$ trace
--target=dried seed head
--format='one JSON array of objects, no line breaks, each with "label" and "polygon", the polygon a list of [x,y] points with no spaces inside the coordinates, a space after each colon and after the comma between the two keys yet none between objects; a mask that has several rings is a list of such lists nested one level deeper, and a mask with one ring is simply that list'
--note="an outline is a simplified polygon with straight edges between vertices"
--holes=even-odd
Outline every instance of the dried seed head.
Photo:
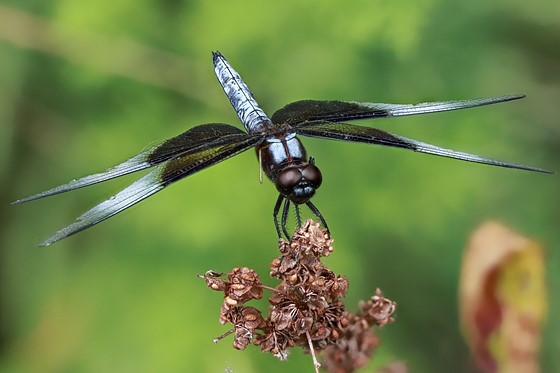
[{"label": "dried seed head", "polygon": [[376,293],[366,302],[360,302],[360,308],[363,315],[366,320],[371,323],[376,325],[383,326],[394,321],[393,315],[396,309],[396,303],[386,298],[384,298],[380,289],[376,289]]},{"label": "dried seed head", "polygon": [[227,293],[229,297],[236,300],[241,303],[244,303],[252,299],[262,299],[262,283],[255,271],[246,267],[242,267],[240,268],[235,268],[227,275],[230,281],[230,285]]},{"label": "dried seed head", "polygon": [[235,330],[235,335],[233,343],[233,347],[236,349],[240,350],[244,350],[246,347],[251,341],[253,337],[253,333],[250,331],[244,328],[240,327],[236,327]]},{"label": "dried seed head", "polygon": [[374,333],[370,330],[368,323],[363,320],[360,316],[353,316],[349,324],[345,329],[341,336],[338,338],[336,343],[326,347],[323,353],[323,367],[330,372],[353,372],[367,363],[378,344],[378,340]]},{"label": "dried seed head", "polygon": [[[374,333],[370,330],[373,325],[382,326],[393,321],[396,304],[385,298],[379,290],[366,302],[360,302],[360,314],[354,315],[349,313],[341,299],[346,295],[349,286],[347,278],[335,274],[321,262],[321,258],[333,252],[332,242],[326,230],[321,230],[319,224],[308,219],[295,233],[290,243],[279,239],[278,246],[280,257],[273,260],[270,266],[270,276],[281,281],[275,288],[264,286],[254,270],[246,267],[234,268],[227,276],[227,280],[218,278],[223,275],[209,270],[203,277],[211,289],[224,291],[224,301],[220,310],[220,323],[233,325],[233,329],[215,340],[234,334],[233,346],[237,349],[244,349],[251,343],[283,360],[287,357],[289,348],[299,346],[313,355],[315,368],[319,366],[315,352],[322,354],[325,362],[324,367],[331,372],[350,372],[365,364],[369,359],[378,342]],[[243,305],[248,301],[262,298],[263,287],[273,291],[269,297],[269,315],[264,318],[256,308]]]},{"label": "dried seed head", "polygon": [[[334,250],[331,245],[333,241],[329,236],[326,229],[320,229],[320,223],[314,222],[309,218],[299,229],[297,229],[292,238],[290,245],[291,251],[300,251],[304,255],[327,256],[331,254]],[[281,253],[284,248],[281,248]]]}]

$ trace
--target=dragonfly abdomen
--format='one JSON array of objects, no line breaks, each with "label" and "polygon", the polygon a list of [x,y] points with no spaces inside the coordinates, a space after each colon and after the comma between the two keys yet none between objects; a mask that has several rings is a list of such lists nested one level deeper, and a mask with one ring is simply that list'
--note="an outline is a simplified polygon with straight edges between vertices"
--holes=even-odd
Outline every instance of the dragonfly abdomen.
[{"label": "dragonfly abdomen", "polygon": [[213,52],[214,67],[216,75],[219,81],[237,114],[247,131],[252,134],[265,132],[266,128],[271,126],[272,122],[259,106],[249,89],[239,75],[219,52]]}]

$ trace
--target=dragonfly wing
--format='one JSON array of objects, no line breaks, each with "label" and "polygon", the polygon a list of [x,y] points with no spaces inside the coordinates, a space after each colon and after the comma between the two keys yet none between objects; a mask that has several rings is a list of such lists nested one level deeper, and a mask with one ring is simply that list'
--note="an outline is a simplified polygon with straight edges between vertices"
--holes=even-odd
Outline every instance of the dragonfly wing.
[{"label": "dragonfly wing", "polygon": [[221,123],[212,123],[197,126],[177,136],[167,140],[158,145],[131,158],[126,161],[111,168],[105,171],[84,177],[31,196],[14,201],[13,204],[17,204],[81,188],[155,166],[170,159],[186,154],[199,151],[203,147],[234,142],[246,138],[247,134],[243,131],[233,126]]},{"label": "dragonfly wing", "polygon": [[262,140],[263,136],[250,136],[246,134],[243,140],[216,146],[196,152],[192,152],[167,161],[156,167],[152,171],[117,194],[86,212],[76,219],[76,221],[40,243],[40,246],[46,246],[90,227],[128,208],[179,180],[218,163],[253,147]]},{"label": "dragonfly wing", "polygon": [[18,204],[69,191],[73,190],[94,184],[121,176],[148,168],[152,166],[151,164],[147,162],[147,152],[142,152],[126,161],[103,172],[94,174],[77,179],[70,182],[53,188],[31,196],[16,200],[11,204]]},{"label": "dragonfly wing", "polygon": [[342,123],[326,123],[307,126],[295,129],[298,134],[305,136],[322,138],[361,143],[376,144],[407,149],[422,153],[430,154],[472,162],[502,167],[519,169],[547,173],[553,173],[543,169],[487,158],[476,155],[443,148],[397,135],[392,134],[378,129]]},{"label": "dragonfly wing", "polygon": [[164,188],[160,181],[159,177],[160,171],[158,167],[120,192],[116,195],[87,211],[77,218],[75,222],[59,231],[39,244],[41,246],[48,246],[64,238],[79,232],[92,226],[120,212],[159,191]]},{"label": "dragonfly wing", "polygon": [[510,95],[487,98],[437,102],[430,102],[414,104],[398,104],[376,103],[345,101],[326,101],[306,100],[293,102],[275,112],[271,119],[274,123],[281,124],[285,123],[297,127],[312,124],[331,122],[342,122],[361,119],[384,118],[439,112],[469,108],[520,99],[525,95]]}]

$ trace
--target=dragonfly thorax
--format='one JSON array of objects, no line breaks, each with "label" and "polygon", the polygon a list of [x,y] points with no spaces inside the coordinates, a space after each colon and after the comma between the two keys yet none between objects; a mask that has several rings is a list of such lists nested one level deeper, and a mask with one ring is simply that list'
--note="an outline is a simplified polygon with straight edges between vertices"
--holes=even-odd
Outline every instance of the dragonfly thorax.
[{"label": "dragonfly thorax", "polygon": [[321,173],[314,163],[314,159],[308,159],[306,153],[305,149],[294,132],[279,136],[277,135],[272,135],[267,138],[265,142],[257,146],[256,149],[261,165],[262,169],[283,196],[296,204],[302,204],[308,202],[322,182],[322,177]]}]

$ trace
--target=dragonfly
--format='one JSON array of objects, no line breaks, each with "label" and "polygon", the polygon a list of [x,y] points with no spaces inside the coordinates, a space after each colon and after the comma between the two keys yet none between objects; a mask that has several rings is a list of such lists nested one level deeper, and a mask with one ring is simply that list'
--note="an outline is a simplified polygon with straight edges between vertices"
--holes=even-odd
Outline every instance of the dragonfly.
[{"label": "dragonfly", "polygon": [[262,180],[262,171],[274,183],[279,194],[273,210],[273,220],[279,239],[283,234],[290,239],[286,226],[291,204],[295,206],[297,224],[301,224],[299,207],[304,204],[317,216],[328,232],[328,226],[322,214],[310,200],[322,183],[322,175],[313,157],[308,157],[305,149],[298,136],[380,145],[488,165],[546,173],[552,173],[544,169],[492,159],[439,147],[374,128],[345,123],[349,121],[382,118],[390,118],[470,108],[521,99],[524,95],[508,95],[486,98],[411,104],[394,104],[329,100],[331,101],[305,100],[292,102],[277,111],[270,117],[261,109],[247,85],[219,51],[212,52],[214,69],[217,79],[246,130],[224,123],[210,123],[198,125],[175,137],[169,139],[105,171],[80,178],[45,191],[13,202],[18,204],[74,190],[146,169],[153,168],[150,172],[113,196],[82,214],[71,224],[63,228],[38,245],[46,246],[93,226],[123,211],[180,180],[250,149],[256,149]]}]

